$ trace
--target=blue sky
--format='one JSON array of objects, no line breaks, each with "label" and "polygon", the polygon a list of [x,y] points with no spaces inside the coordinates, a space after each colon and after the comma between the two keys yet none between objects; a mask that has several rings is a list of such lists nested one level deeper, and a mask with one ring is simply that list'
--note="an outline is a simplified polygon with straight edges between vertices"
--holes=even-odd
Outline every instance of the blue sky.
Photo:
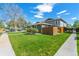
[{"label": "blue sky", "polygon": [[23,12],[26,16],[27,20],[31,21],[33,23],[40,21],[42,21],[48,18],[61,18],[67,22],[67,23],[72,24],[73,24],[74,21],[79,19],[79,4],[75,3],[49,3],[51,4],[43,3],[18,3],[20,4],[16,4],[21,8],[22,8]]}]

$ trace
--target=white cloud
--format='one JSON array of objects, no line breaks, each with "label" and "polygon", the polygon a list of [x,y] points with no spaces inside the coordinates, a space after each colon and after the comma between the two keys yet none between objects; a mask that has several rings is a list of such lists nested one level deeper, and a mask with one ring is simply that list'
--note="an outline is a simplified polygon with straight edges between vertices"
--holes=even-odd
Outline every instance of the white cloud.
[{"label": "white cloud", "polygon": [[49,4],[44,4],[36,6],[36,10],[37,9],[41,12],[52,12],[53,8],[53,5],[55,4],[47,3]]},{"label": "white cloud", "polygon": [[69,15],[71,13],[65,13],[65,15]]},{"label": "white cloud", "polygon": [[73,17],[70,19],[76,20],[77,18],[78,17]]},{"label": "white cloud", "polygon": [[43,16],[41,15],[34,15],[34,17],[39,18],[43,18]]},{"label": "white cloud", "polygon": [[44,14],[41,12],[37,12],[37,15],[43,16]]},{"label": "white cloud", "polygon": [[64,10],[57,13],[58,14],[62,14],[67,12],[67,10]]},{"label": "white cloud", "polygon": [[45,4],[38,5],[34,8],[38,10],[37,14],[36,12],[36,15],[33,16],[39,18],[45,18],[43,17],[44,13],[49,13],[53,11],[53,6],[56,4],[54,3],[55,4],[47,3],[43,3]]},{"label": "white cloud", "polygon": [[34,16],[34,17],[39,18],[45,18],[43,16],[44,14],[40,12],[39,12],[35,15]]},{"label": "white cloud", "polygon": [[62,18],[59,16],[57,16],[57,18]]}]

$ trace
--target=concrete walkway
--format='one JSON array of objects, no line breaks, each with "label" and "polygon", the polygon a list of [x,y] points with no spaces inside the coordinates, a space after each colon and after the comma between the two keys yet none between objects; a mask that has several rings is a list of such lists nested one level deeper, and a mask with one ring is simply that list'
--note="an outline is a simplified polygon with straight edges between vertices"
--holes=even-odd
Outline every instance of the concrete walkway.
[{"label": "concrete walkway", "polygon": [[67,40],[61,47],[57,52],[55,55],[56,56],[77,56],[77,42],[75,41],[78,41],[74,39],[76,39],[76,34],[75,33],[71,34],[71,35]]},{"label": "concrete walkway", "polygon": [[13,50],[9,40],[8,35],[7,33],[3,33],[0,38],[0,56],[15,56],[15,54]]}]

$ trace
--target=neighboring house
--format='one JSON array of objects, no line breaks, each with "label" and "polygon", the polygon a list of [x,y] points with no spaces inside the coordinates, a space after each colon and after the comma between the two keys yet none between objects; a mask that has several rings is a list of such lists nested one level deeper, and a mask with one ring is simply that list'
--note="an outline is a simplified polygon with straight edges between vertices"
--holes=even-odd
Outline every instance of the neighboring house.
[{"label": "neighboring house", "polygon": [[0,33],[4,32],[4,28],[0,28]]},{"label": "neighboring house", "polygon": [[63,33],[64,32],[64,28],[66,28],[68,24],[67,25],[67,21],[66,23],[63,19],[60,19],[62,18],[56,19],[49,18],[44,21],[35,23],[34,26],[36,28],[39,30],[39,33],[50,34],[51,34],[55,35],[59,33]]}]

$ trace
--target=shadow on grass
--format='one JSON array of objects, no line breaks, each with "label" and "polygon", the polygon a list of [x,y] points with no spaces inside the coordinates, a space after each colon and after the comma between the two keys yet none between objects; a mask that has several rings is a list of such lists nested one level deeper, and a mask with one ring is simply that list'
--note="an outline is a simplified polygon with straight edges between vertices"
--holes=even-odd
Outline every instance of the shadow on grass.
[{"label": "shadow on grass", "polygon": [[72,34],[74,32],[66,32],[64,33],[68,33]]},{"label": "shadow on grass", "polygon": [[76,40],[79,40],[79,32],[76,32],[77,35]]},{"label": "shadow on grass", "polygon": [[35,33],[22,33],[25,35],[35,35]]},{"label": "shadow on grass", "polygon": [[79,37],[76,37],[76,40],[79,40]]}]

